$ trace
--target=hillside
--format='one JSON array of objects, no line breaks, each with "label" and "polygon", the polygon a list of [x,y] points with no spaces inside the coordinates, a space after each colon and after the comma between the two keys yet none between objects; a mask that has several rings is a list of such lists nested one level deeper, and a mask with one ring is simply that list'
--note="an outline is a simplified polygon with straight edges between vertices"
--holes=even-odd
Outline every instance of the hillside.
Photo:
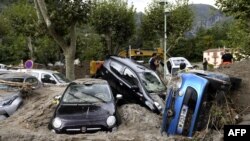
[{"label": "hillside", "polygon": [[190,7],[194,14],[194,19],[193,26],[191,31],[189,31],[189,35],[195,36],[196,33],[201,27],[207,29],[212,27],[216,24],[218,23],[222,23],[230,20],[231,19],[230,17],[226,17],[223,13],[214,7],[210,5],[202,4],[191,4]]}]

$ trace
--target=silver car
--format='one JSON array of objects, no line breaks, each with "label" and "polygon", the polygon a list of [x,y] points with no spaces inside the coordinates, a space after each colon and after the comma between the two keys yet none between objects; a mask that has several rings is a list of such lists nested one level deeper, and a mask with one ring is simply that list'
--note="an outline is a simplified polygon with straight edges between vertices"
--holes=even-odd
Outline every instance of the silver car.
[{"label": "silver car", "polygon": [[9,86],[5,84],[0,84],[0,120],[2,120],[7,118],[13,114],[21,105],[23,101],[20,91],[16,88]]}]

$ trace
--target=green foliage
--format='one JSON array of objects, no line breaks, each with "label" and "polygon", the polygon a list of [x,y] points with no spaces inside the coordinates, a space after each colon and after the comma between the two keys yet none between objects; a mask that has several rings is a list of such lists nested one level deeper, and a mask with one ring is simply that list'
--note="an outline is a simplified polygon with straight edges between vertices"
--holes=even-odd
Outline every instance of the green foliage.
[{"label": "green foliage", "polygon": [[57,55],[59,51],[58,47],[52,39],[45,35],[43,27],[38,27],[37,20],[37,16],[33,5],[25,0],[20,1],[12,4],[4,9],[0,16],[1,20],[0,22],[1,54],[0,62],[11,63],[20,63],[20,60],[25,60],[30,59],[30,51],[27,46],[28,42],[27,41],[27,37],[31,37],[32,41],[32,44],[34,52],[34,57],[36,58],[35,62],[47,64],[48,62],[52,63],[59,58]]},{"label": "green foliage", "polygon": [[171,55],[176,56],[183,56],[187,58],[192,61],[201,61],[203,57],[203,51],[208,50],[206,49],[216,48],[231,47],[233,47],[228,45],[229,39],[227,34],[230,29],[231,25],[232,24],[225,22],[221,23],[219,23],[217,24],[213,27],[209,29],[200,28],[197,33],[196,37],[195,37],[191,39],[187,39],[179,40],[177,43],[177,48],[176,46],[175,50],[171,51]]},{"label": "green foliage", "polygon": [[53,64],[57,61],[59,60],[62,61],[62,52],[59,47],[54,41],[51,37],[44,35],[45,36],[41,36],[35,40],[34,44],[35,48],[36,46],[34,54],[36,58],[36,62],[47,65],[48,63],[52,63]]},{"label": "green foliage", "polygon": [[227,46],[240,50],[246,54],[250,55],[250,47],[249,49],[250,41],[250,32],[249,27],[245,22],[238,20],[236,20],[230,27],[230,28],[227,33],[228,39]]},{"label": "green foliage", "polygon": [[45,0],[45,2],[46,2],[50,20],[51,20],[58,35],[65,36],[69,33],[70,30],[69,28],[72,24],[76,23],[83,24],[88,22],[88,18],[90,13],[91,6],[90,1],[77,0],[71,1],[73,0]]},{"label": "green foliage", "polygon": [[81,62],[82,61],[87,60],[93,60],[91,59],[98,60],[103,60],[104,58],[104,48],[101,40],[101,36],[100,35],[95,33],[93,29],[93,27],[88,26],[84,26],[81,28],[85,30],[80,30],[78,31],[79,35],[77,39],[77,49],[76,58],[79,58]]},{"label": "green foliage", "polygon": [[232,15],[237,19],[241,19],[249,21],[250,13],[250,1],[248,0],[216,0],[217,4],[218,7],[224,12],[230,15]]},{"label": "green foliage", "polygon": [[29,36],[34,35],[37,27],[36,26],[37,20],[35,10],[33,6],[25,1],[20,1],[20,2],[12,4],[11,6],[5,9],[2,13],[3,16],[7,18],[8,18],[9,23],[13,29],[15,34],[22,34],[26,36]]},{"label": "green foliage", "polygon": [[110,53],[114,53],[116,54],[120,47],[121,46],[125,43],[129,41],[130,37],[134,34],[135,28],[135,18],[134,20],[135,11],[133,7],[128,7],[127,3],[123,0],[104,0],[96,3],[92,11],[91,16],[91,23],[94,27],[96,31],[100,34],[104,36],[106,43],[107,49]]},{"label": "green foliage", "polygon": [[[186,0],[179,0],[178,2],[177,0],[177,5],[172,5],[168,4],[166,9],[170,9],[170,11],[167,15],[167,23],[168,47],[173,49],[176,45],[179,40],[184,37],[183,36],[184,32],[189,30],[191,28],[193,20],[193,14],[191,10],[188,6],[188,4]],[[153,1],[145,12],[145,16],[143,17],[142,26],[142,34],[141,32],[144,42],[144,48],[160,47],[160,42],[163,37],[164,33],[164,6],[157,2],[158,1]]]},{"label": "green foliage", "polygon": [[233,46],[231,47],[236,48],[242,50],[247,54],[249,55],[250,53],[250,47],[249,49],[250,41],[250,18],[249,20],[250,14],[250,1],[248,0],[217,0],[217,4],[220,9],[227,14],[234,17],[235,18],[235,22],[234,23],[231,27],[228,33],[228,36],[230,40],[228,41],[228,45]]}]

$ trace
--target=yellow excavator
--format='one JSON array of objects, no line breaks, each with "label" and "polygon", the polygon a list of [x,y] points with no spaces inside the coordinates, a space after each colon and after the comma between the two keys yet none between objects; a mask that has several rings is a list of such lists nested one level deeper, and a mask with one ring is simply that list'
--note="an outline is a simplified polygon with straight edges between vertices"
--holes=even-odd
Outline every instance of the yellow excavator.
[{"label": "yellow excavator", "polygon": [[[131,58],[132,59],[136,60],[141,63],[145,63],[144,62],[149,60],[153,53],[156,53],[159,57],[163,58],[163,49],[161,48],[157,48],[153,50],[145,49],[133,49],[123,50],[118,53],[118,56],[123,57]],[[91,76],[95,75],[97,70],[100,68],[104,61],[96,61],[92,60],[90,63],[90,74]]]}]

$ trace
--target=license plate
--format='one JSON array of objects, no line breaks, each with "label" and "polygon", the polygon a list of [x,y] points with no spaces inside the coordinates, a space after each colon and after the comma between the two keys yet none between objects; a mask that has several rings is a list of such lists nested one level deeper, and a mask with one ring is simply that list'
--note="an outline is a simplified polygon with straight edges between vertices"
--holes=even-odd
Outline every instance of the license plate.
[{"label": "license plate", "polygon": [[184,105],[183,106],[181,110],[180,116],[177,129],[177,131],[180,135],[183,131],[183,130],[185,123],[186,117],[188,110],[188,106]]},{"label": "license plate", "polygon": [[86,132],[86,127],[82,127],[81,130],[82,132]]}]

